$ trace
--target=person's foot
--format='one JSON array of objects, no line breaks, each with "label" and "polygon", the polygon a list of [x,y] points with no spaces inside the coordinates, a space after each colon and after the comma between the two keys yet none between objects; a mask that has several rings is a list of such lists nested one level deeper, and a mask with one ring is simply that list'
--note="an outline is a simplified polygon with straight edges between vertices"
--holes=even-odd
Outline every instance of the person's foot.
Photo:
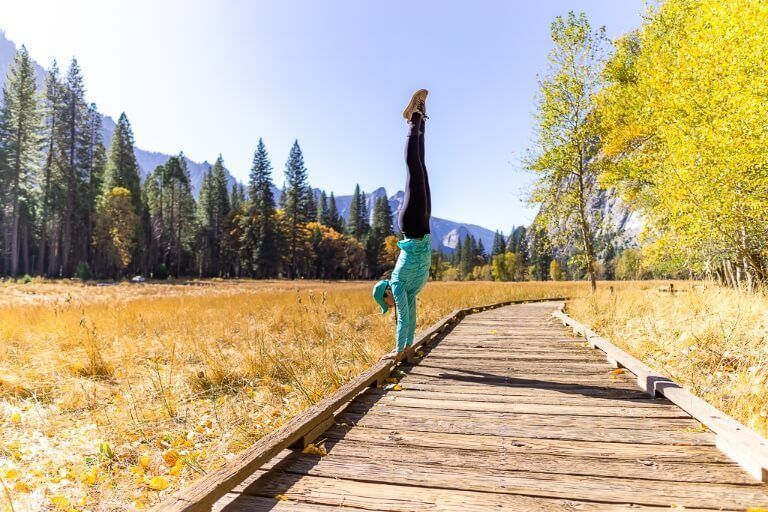
[{"label": "person's foot", "polygon": [[394,350],[386,354],[381,358],[383,359],[391,359],[396,360],[397,356],[401,353],[396,350]]},{"label": "person's foot", "polygon": [[428,93],[427,89],[419,89],[413,94],[409,103],[403,113],[403,116],[409,123],[414,113],[419,113],[422,117],[426,117],[426,109],[425,104]]}]

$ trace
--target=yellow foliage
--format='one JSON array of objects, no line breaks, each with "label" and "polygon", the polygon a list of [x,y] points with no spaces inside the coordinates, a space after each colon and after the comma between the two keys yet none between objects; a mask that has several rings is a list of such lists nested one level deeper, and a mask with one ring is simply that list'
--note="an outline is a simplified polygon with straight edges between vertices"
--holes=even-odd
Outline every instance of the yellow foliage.
[{"label": "yellow foliage", "polygon": [[159,491],[165,490],[169,487],[169,483],[164,477],[160,476],[155,476],[150,479],[148,483],[149,487],[154,490]]},{"label": "yellow foliage", "polygon": [[322,457],[325,457],[327,454],[327,450],[322,446],[318,446],[314,444],[310,443],[303,449],[302,453],[306,454],[315,455]]},{"label": "yellow foliage", "polygon": [[668,0],[658,8],[638,31],[616,41],[616,54],[604,70],[609,84],[595,100],[601,121],[605,170],[603,177],[606,184],[619,187],[627,200],[641,208],[648,223],[648,237],[659,244],[651,263],[673,259],[693,271],[716,272],[723,261],[733,261],[750,277],[765,280],[768,276],[768,136],[765,121],[768,116],[768,30],[768,3],[745,0]]}]

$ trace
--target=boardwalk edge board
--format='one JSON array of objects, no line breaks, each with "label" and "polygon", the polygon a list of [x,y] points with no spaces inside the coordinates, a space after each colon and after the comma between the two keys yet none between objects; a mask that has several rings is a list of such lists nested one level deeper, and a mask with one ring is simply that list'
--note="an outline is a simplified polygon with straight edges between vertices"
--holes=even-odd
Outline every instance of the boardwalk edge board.
[{"label": "boardwalk edge board", "polygon": [[626,369],[637,377],[638,386],[651,396],[662,396],[669,400],[715,433],[717,447],[758,481],[768,483],[768,440],[700,398],[696,397],[688,390],[667,377],[657,372],[599,335],[588,327],[565,314],[564,305],[551,315],[572,329],[574,333],[584,337],[591,348],[597,348],[604,352],[607,359],[612,366]]},{"label": "boardwalk edge board", "polygon": [[[364,372],[342,386],[332,394],[310,407],[252,445],[220,468],[205,475],[188,486],[177,491],[154,508],[153,512],[188,512],[210,510],[212,505],[259,468],[286,448],[305,446],[326,430],[320,427],[334,418],[334,414],[368,387],[382,384],[396,366],[392,357],[384,357]],[[468,315],[513,304],[554,301],[563,304],[564,298],[550,298],[513,300],[459,309],[453,311],[421,333],[413,343],[414,350],[426,345],[444,330]]]}]

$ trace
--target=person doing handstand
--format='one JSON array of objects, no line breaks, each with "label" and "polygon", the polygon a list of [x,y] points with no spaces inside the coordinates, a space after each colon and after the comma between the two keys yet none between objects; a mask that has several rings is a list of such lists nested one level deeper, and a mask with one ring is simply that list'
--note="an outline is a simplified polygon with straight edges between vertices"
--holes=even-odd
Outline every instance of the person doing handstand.
[{"label": "person doing handstand", "polygon": [[396,331],[396,346],[392,354],[397,361],[413,355],[412,345],[414,340],[416,317],[417,296],[427,282],[431,260],[431,238],[430,234],[431,196],[427,171],[424,161],[424,135],[426,115],[425,101],[428,93],[427,89],[420,89],[414,93],[403,114],[409,125],[405,154],[407,173],[404,200],[398,215],[400,229],[404,238],[397,243],[401,250],[390,279],[382,279],[373,286],[373,298],[380,306],[383,314],[391,307],[396,307],[397,324]]}]

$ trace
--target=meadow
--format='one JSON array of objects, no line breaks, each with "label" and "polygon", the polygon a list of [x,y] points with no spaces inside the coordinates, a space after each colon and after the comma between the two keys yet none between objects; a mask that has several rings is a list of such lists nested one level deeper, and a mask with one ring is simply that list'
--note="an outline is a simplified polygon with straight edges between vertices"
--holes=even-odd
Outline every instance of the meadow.
[{"label": "meadow", "polygon": [[[226,460],[365,369],[392,348],[394,317],[381,315],[370,298],[370,282],[192,281],[178,284],[122,284],[106,287],[50,282],[0,284],[0,477],[3,487],[0,508],[17,511],[51,509],[88,511],[144,509]],[[767,298],[707,284],[706,289],[679,282],[680,294],[660,293],[660,282],[600,283],[597,295],[589,296],[587,283],[557,282],[537,283],[431,282],[421,294],[418,330],[426,327],[455,308],[507,300],[570,296],[568,312],[655,368],[671,376],[728,413],[765,435],[768,388]]]},{"label": "meadow", "polygon": [[[106,287],[48,282],[0,285],[0,470],[6,503],[0,505],[17,511],[50,508],[82,510],[143,509],[232,456],[364,370],[393,347],[394,317],[381,315],[370,297],[370,282],[329,283],[315,282],[194,281],[180,284],[122,284]],[[429,283],[420,297],[419,330],[457,308],[506,300],[564,296],[587,290],[582,284],[564,283]]]}]

